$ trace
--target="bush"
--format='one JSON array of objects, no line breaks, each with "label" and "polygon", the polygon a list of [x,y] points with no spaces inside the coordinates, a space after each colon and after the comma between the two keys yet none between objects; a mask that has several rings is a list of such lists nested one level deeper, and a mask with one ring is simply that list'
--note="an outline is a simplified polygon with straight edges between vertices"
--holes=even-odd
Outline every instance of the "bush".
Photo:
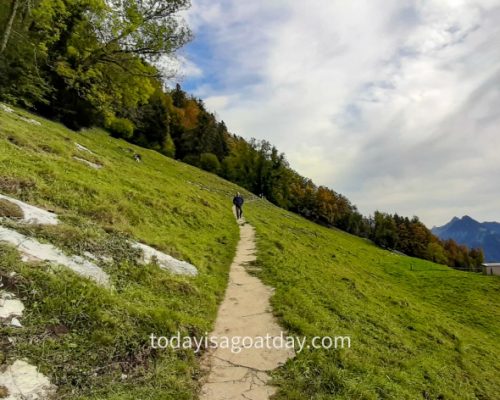
[{"label": "bush", "polygon": [[106,125],[107,129],[109,130],[113,137],[123,138],[124,139],[128,139],[132,138],[134,131],[134,124],[129,120],[125,118],[116,118],[116,117],[111,120],[112,121]]},{"label": "bush", "polygon": [[174,142],[170,134],[168,134],[163,144],[161,151],[163,154],[171,158],[175,158],[175,152],[176,150]]},{"label": "bush", "polygon": [[187,154],[182,160],[183,162],[197,167],[200,166],[200,161],[199,157],[193,154]]},{"label": "bush", "polygon": [[202,153],[200,157],[200,164],[201,168],[208,172],[217,173],[220,169],[220,163],[216,155],[212,153]]}]

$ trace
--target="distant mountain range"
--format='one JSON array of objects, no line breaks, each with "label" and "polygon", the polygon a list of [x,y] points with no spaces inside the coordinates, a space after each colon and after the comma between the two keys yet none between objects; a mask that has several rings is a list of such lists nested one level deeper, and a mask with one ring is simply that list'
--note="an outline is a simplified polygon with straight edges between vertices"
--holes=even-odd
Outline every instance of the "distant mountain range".
[{"label": "distant mountain range", "polygon": [[485,261],[490,262],[500,262],[500,223],[496,222],[485,222],[481,223],[468,216],[464,216],[461,218],[455,217],[448,223],[440,227],[433,227],[432,232],[441,239],[454,239],[457,243],[466,245],[470,248],[482,248],[485,256]]}]

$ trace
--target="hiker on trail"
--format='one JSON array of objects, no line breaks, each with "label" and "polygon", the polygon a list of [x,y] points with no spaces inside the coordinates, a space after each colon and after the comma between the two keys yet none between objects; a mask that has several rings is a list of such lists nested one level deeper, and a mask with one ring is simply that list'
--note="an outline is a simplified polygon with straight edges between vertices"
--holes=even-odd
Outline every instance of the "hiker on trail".
[{"label": "hiker on trail", "polygon": [[243,212],[242,210],[242,206],[244,202],[244,200],[239,191],[233,199],[233,203],[236,209],[236,215],[237,219],[243,218],[242,217]]}]

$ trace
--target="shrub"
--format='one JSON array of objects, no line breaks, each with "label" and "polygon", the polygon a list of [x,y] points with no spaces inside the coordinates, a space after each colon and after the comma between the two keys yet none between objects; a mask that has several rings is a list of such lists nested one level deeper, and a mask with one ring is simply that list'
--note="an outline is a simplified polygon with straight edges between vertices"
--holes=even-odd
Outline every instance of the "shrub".
[{"label": "shrub", "polygon": [[185,156],[182,161],[185,163],[198,167],[200,164],[200,162],[199,157],[193,154],[189,154]]},{"label": "shrub", "polygon": [[220,170],[220,163],[216,155],[212,153],[202,153],[200,157],[200,164],[201,168],[209,172],[216,173]]},{"label": "shrub", "polygon": [[161,151],[163,154],[171,158],[175,158],[175,151],[176,151],[174,142],[170,134],[168,134],[163,144]]},{"label": "shrub", "polygon": [[111,122],[107,124],[107,128],[111,133],[113,137],[123,138],[124,139],[128,139],[132,138],[134,131],[134,124],[129,120],[125,118],[116,118],[116,117],[111,120]]}]

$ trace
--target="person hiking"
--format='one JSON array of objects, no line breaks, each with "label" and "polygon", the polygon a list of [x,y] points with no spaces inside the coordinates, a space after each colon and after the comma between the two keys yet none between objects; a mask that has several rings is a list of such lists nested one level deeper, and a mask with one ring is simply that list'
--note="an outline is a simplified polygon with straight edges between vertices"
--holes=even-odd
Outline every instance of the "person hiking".
[{"label": "person hiking", "polygon": [[239,191],[233,199],[233,203],[235,207],[236,211],[236,215],[237,219],[241,219],[243,214],[242,207],[244,200]]}]

